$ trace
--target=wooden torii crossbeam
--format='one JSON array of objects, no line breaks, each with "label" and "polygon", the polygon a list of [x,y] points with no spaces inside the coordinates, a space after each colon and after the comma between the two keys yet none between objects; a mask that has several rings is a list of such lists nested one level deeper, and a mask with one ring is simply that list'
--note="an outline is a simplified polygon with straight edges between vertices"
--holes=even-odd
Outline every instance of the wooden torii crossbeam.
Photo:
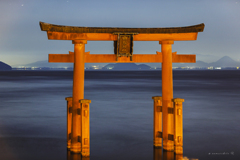
[{"label": "wooden torii crossbeam", "polygon": [[[182,154],[182,134],[175,132],[183,132],[174,130],[174,119],[178,124],[179,117],[174,118],[174,116],[170,112],[175,113],[173,103],[177,105],[182,103],[183,99],[173,99],[172,63],[196,63],[196,55],[177,55],[176,52],[172,53],[172,44],[176,41],[188,41],[197,39],[198,32],[203,32],[204,28],[204,23],[198,25],[185,27],[163,28],[117,28],[95,27],[82,27],[64,26],[56,25],[40,22],[41,31],[46,31],[49,40],[71,40],[74,45],[74,52],[69,52],[69,54],[49,54],[49,62],[61,63],[63,62],[74,63],[73,92],[72,99],[67,98],[68,102],[72,103],[72,107],[71,112],[72,116],[71,131],[68,138],[69,141],[68,146],[72,152],[80,152],[85,156],[90,156],[90,136],[89,125],[85,124],[84,116],[89,118],[89,107],[90,100],[84,100],[84,64],[87,63],[162,63],[162,97],[153,97],[154,101],[154,107],[157,108],[161,105],[161,109],[157,109],[153,112],[162,112],[162,115],[154,113],[154,147],[163,147],[163,149],[173,151],[175,146],[175,152],[178,154]],[[90,54],[90,52],[85,52],[85,45],[89,41],[114,41],[114,54]],[[158,41],[161,46],[161,52],[157,52],[156,54],[133,54],[133,41]],[[178,106],[176,112],[181,113]],[[87,108],[83,111],[82,111],[84,107]],[[87,119],[85,123],[89,123]],[[164,122],[160,128],[162,121]]]}]

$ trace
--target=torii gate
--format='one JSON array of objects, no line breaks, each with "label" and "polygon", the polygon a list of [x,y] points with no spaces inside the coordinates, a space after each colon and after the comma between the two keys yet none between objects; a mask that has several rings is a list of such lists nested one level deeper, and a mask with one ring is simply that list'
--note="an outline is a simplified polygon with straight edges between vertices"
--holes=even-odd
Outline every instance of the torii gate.
[{"label": "torii gate", "polygon": [[[196,63],[196,55],[177,55],[176,52],[172,53],[172,44],[176,41],[183,41],[196,40],[197,38],[198,32],[203,32],[205,26],[203,23],[198,25],[185,27],[163,28],[116,28],[94,27],[82,27],[64,26],[56,25],[40,22],[41,31],[47,31],[48,40],[71,40],[74,45],[74,52],[69,52],[69,54],[49,54],[49,62],[65,62],[74,63],[73,89],[73,93],[72,97],[65,98],[68,102],[67,139],[68,147],[72,152],[79,153],[79,152],[84,156],[89,156],[90,154],[89,104],[91,100],[84,99],[84,64],[87,63],[162,63],[162,97],[152,97],[154,100],[154,147],[163,147],[164,150],[173,151],[177,154],[183,154],[182,144],[183,146],[182,119],[182,103],[184,100],[179,98],[173,99],[173,88],[172,67],[172,63]],[[114,54],[90,54],[90,52],[85,52],[85,45],[89,41],[114,41]],[[161,52],[157,52],[156,54],[133,54],[133,41],[158,41],[161,46]]]}]

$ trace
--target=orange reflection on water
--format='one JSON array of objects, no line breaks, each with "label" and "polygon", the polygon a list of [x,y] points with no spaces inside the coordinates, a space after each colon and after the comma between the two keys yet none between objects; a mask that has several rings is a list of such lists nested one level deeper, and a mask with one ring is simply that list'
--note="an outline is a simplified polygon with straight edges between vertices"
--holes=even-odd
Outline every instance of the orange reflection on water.
[{"label": "orange reflection on water", "polygon": [[174,154],[174,152],[166,151],[162,150],[162,148],[154,148],[154,160],[197,160],[199,159],[187,158],[188,157],[181,155],[183,154]]},{"label": "orange reflection on water", "polygon": [[[174,154],[174,152],[166,151],[162,150],[162,148],[154,148],[153,159],[154,160],[199,160],[195,158],[189,158],[185,156],[184,156],[181,154]],[[67,153],[67,160],[90,160],[90,157],[82,157],[80,153],[71,153],[69,150]],[[104,159],[104,157],[101,158]]]},{"label": "orange reflection on water", "polygon": [[72,153],[69,151],[67,151],[67,160],[90,160],[90,157],[82,157],[80,153]]}]

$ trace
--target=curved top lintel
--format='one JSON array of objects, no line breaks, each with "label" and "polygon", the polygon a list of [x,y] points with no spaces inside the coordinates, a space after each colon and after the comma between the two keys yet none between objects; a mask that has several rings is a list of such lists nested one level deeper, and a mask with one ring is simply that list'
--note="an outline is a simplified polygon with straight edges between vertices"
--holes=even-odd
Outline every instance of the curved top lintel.
[{"label": "curved top lintel", "polygon": [[39,22],[42,31],[65,32],[66,33],[117,33],[115,32],[122,33],[131,33],[148,34],[171,33],[186,33],[199,32],[203,32],[205,26],[204,23],[199,24],[197,25],[182,27],[161,28],[124,28],[104,27],[83,27],[69,26],[65,26],[52,24],[41,22]]}]

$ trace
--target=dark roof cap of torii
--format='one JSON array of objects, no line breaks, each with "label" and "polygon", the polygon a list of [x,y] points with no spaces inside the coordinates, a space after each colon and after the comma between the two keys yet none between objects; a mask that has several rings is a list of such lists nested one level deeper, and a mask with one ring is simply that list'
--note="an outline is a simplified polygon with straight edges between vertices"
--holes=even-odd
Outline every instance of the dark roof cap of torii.
[{"label": "dark roof cap of torii", "polygon": [[151,33],[184,33],[199,32],[203,32],[204,28],[204,23],[198,24],[198,25],[182,27],[162,28],[124,28],[104,27],[84,27],[68,26],[64,26],[40,22],[40,26],[42,31],[52,31],[57,32],[76,33],[144,33],[142,34]]}]

